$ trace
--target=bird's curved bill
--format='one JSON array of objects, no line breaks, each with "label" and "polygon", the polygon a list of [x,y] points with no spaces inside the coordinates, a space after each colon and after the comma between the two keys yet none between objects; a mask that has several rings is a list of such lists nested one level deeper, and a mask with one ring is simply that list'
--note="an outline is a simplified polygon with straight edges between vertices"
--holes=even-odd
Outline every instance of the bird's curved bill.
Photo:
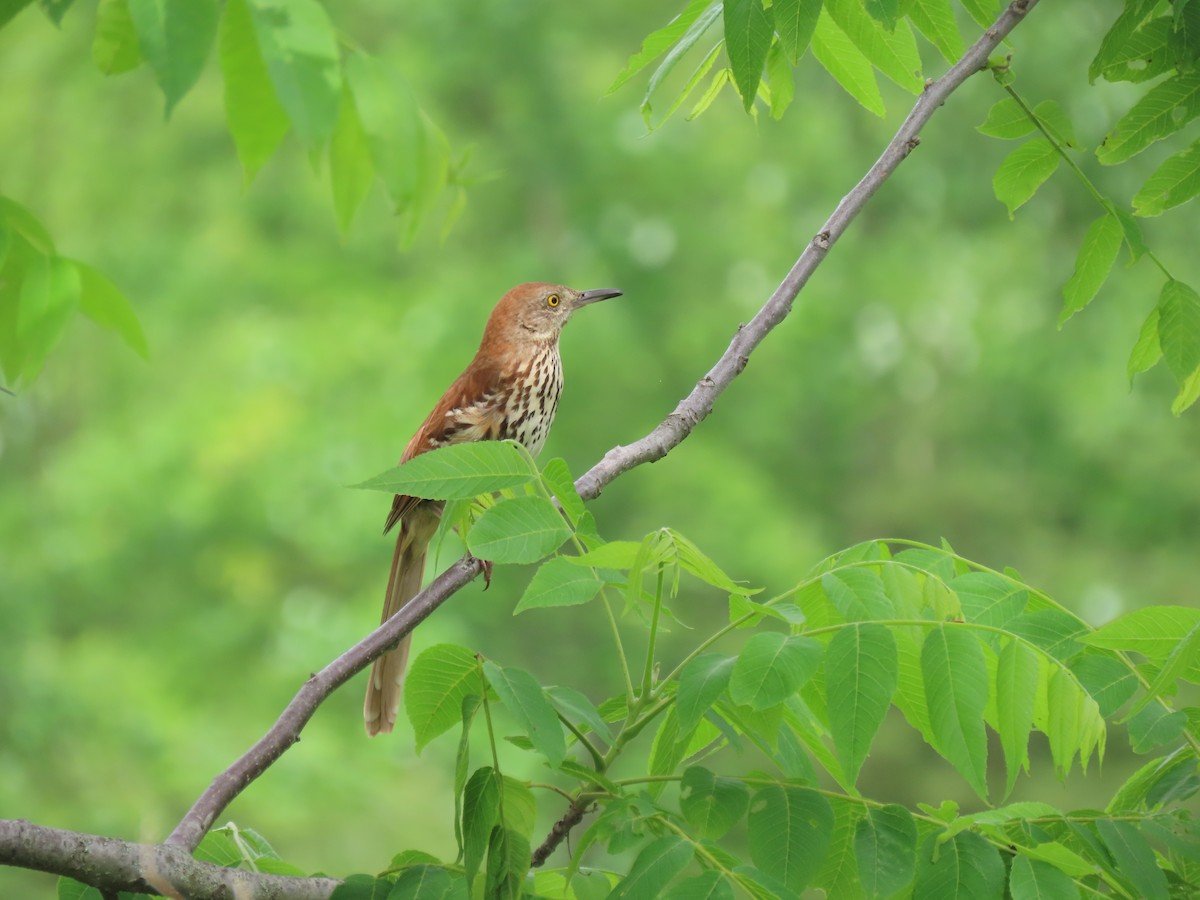
[{"label": "bird's curved bill", "polygon": [[614,289],[595,289],[582,292],[579,296],[576,305],[580,306],[620,296],[622,295],[622,291]]}]

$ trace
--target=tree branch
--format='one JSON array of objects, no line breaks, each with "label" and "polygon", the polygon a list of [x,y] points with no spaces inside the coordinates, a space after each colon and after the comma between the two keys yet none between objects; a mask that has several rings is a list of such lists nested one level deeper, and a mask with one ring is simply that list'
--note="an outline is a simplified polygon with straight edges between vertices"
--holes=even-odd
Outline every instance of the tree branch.
[{"label": "tree branch", "polygon": [[[187,897],[232,897],[232,880],[249,877],[256,886],[254,897],[282,897],[285,883],[290,898],[325,897],[336,883],[328,879],[289,879],[228,870],[197,862],[189,856],[226,806],[293,744],[319,705],[337,688],[393,646],[450,597],[482,572],[481,561],[468,556],[451,565],[396,615],[313,676],[301,688],[269,731],[209,786],[161,846],[150,846],[43,828],[22,822],[0,822],[0,862],[66,874],[99,887],[160,890],[147,878],[165,876]],[[943,77],[929,84],[875,164],[844,198],[755,317],[737,331],[726,352],[658,427],[633,444],[612,449],[575,483],[582,498],[593,499],[612,481],[635,466],[660,459],[685,439],[711,411],[716,399],[744,369],[753,350],[790,312],[796,296],[835,243],[882,184],[919,143],[919,132],[940,105],[971,75],[986,67],[987,58],[1039,0],[1014,0],[998,19]],[[215,868],[226,878],[210,888],[182,888],[187,872],[199,877]],[[574,818],[570,825],[552,832],[538,852],[547,856],[578,820],[569,812],[558,825]]]},{"label": "tree branch", "polygon": [[72,877],[115,896],[118,891],[138,892],[191,900],[326,900],[339,883],[335,879],[316,877],[306,878],[272,875],[230,868],[195,860],[186,849],[162,845],[149,845],[40,826],[21,820],[0,820],[0,863]]}]

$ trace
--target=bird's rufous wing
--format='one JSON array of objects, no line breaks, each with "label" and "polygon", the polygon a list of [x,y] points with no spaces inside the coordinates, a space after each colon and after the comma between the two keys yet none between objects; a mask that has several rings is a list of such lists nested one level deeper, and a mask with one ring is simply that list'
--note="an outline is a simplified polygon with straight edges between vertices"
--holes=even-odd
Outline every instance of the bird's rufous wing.
[{"label": "bird's rufous wing", "polygon": [[[501,373],[495,369],[484,369],[472,364],[449,388],[410,441],[400,459],[402,464],[421,454],[440,447],[458,443],[497,439],[503,420],[503,409],[506,402]],[[384,528],[385,534],[406,514],[423,501],[419,498],[396,494]]]}]

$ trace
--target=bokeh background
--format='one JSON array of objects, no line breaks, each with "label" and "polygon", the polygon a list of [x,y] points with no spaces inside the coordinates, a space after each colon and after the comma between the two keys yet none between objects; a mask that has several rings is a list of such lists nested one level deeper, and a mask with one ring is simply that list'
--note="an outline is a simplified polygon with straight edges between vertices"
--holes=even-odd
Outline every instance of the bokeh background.
[{"label": "bokeh background", "polygon": [[[391,549],[379,533],[389,498],[345,488],[391,465],[433,402],[474,351],[489,307],[510,284],[533,279],[626,290],[626,297],[585,312],[562,338],[568,385],[544,458],[563,455],[576,473],[655,425],[711,364],[883,146],[910,103],[887,84],[888,118],[866,114],[809,58],[798,68],[796,102],[782,122],[749,120],[729,92],[702,118],[647,133],[637,110],[644,79],[607,98],[602,93],[644,35],[677,12],[675,0],[617,4],[356,2],[329,5],[337,27],[405,72],[455,145],[475,144],[476,185],[458,227],[441,243],[433,228],[405,253],[381,192],[373,195],[346,240],[338,236],[327,191],[294,141],[245,189],[223,116],[215,64],[164,124],[161,97],[146,69],[105,81],[88,60],[94,3],[78,2],[58,31],[33,7],[0,32],[0,189],[38,213],[64,252],[106,271],[134,301],[153,348],[148,364],[81,319],[34,386],[0,400],[0,816],[154,842],[163,838],[207,783],[265,730],[304,678],[376,625]],[[781,591],[823,556],[867,537],[948,538],[960,552],[993,566],[1008,565],[1095,624],[1141,604],[1196,603],[1200,416],[1170,417],[1173,387],[1162,366],[1128,387],[1124,362],[1162,281],[1148,263],[1117,270],[1093,307],[1057,331],[1060,290],[1096,205],[1063,171],[1010,223],[989,178],[1010,146],[972,131],[1001,93],[987,76],[966,85],[924,131],[922,144],[827,259],[785,321],[693,436],[665,460],[625,475],[592,505],[607,537],[634,538],[665,523],[679,527],[736,577]],[[229,809],[227,817],[264,833],[287,860],[335,874],[378,870],[401,847],[452,855],[452,736],[415,755],[408,732],[367,742],[360,727],[361,676],[319,710],[300,743]],[[471,585],[418,631],[417,646],[453,640],[603,699],[618,684],[597,608],[510,615],[530,572],[503,568],[486,594]],[[1030,100],[1058,99],[1092,148],[1135,96],[1127,86],[1086,86],[1086,62],[1120,3],[1042,4],[1016,34],[1018,85]],[[903,723],[893,721],[864,775],[866,791],[903,801],[975,800]],[[1117,730],[1104,767],[1062,788],[1048,773],[1020,781],[1018,794],[1068,806],[1100,803],[1136,764]],[[1200,282],[1195,208],[1144,224],[1149,243],[1180,279]],[[1166,154],[1157,150],[1116,172],[1082,161],[1104,189],[1125,198]],[[724,618],[722,597],[692,589],[676,605],[699,630]],[[52,878],[0,869],[0,896],[50,896]]]}]

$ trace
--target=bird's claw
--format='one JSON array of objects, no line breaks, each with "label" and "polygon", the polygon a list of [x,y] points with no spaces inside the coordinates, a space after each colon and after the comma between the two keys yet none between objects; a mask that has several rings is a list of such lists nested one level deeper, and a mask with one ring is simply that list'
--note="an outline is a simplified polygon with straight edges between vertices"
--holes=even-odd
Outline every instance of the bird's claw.
[{"label": "bird's claw", "polygon": [[490,587],[494,562],[487,560],[480,560],[482,567],[482,571],[485,583],[484,591],[485,591]]}]

